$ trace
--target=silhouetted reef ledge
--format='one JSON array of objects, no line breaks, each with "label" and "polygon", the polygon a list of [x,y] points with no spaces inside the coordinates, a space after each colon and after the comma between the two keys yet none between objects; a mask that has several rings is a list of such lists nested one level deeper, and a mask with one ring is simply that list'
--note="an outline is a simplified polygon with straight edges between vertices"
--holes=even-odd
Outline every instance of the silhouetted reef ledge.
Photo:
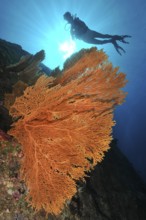
[{"label": "silhouetted reef ledge", "polygon": [[[20,45],[6,41],[7,40],[0,39],[0,66],[6,66],[17,63],[18,61],[19,63],[20,58],[24,56],[31,55],[31,54],[23,49],[22,48]],[[43,71],[48,75],[50,75],[51,69],[43,64],[44,63],[40,63],[40,67],[42,70]]]}]

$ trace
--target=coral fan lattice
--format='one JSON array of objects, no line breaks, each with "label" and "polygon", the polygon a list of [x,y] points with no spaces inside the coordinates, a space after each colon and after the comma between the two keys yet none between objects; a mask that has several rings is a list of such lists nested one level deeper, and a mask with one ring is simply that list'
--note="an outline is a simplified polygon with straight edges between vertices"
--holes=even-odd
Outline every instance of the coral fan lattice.
[{"label": "coral fan lattice", "polygon": [[10,112],[13,117],[19,118],[19,120],[13,124],[10,134],[16,137],[23,147],[24,156],[22,161],[21,170],[21,177],[25,180],[29,190],[28,197],[32,205],[38,210],[43,207],[47,212],[57,214],[61,211],[66,200],[70,200],[76,191],[76,180],[83,179],[85,175],[85,171],[89,171],[99,162],[103,159],[104,154],[109,148],[109,144],[112,138],[111,133],[112,127],[115,123],[113,120],[113,110],[115,106],[122,103],[126,94],[120,89],[126,84],[125,74],[118,72],[118,68],[113,68],[111,64],[107,62],[107,57],[103,51],[98,51],[94,48],[83,53],[73,65],[65,69],[63,75],[59,78],[41,76],[37,81],[35,85],[27,88],[22,96],[16,99],[14,105],[10,108]]}]

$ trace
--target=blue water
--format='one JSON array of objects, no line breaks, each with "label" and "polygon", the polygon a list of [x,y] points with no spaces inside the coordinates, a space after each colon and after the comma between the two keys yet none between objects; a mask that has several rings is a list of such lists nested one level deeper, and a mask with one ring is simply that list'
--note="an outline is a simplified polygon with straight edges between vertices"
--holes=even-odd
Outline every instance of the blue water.
[{"label": "blue water", "polygon": [[[98,46],[99,49],[103,48],[108,55],[110,60],[115,66],[119,66],[121,71],[125,72],[127,75],[128,83],[125,89],[128,93],[125,103],[117,108],[115,112],[115,117],[117,124],[114,130],[114,136],[119,140],[118,142],[119,146],[133,164],[136,169],[146,181],[146,0],[90,0],[28,0],[30,1],[22,0],[0,0],[0,38],[21,45],[23,49],[33,54],[40,50],[44,49],[46,53],[46,57],[44,63],[52,69],[58,66],[61,67],[64,61],[63,52],[59,50],[59,45],[70,40],[70,35],[67,27],[65,29],[65,22],[62,16],[66,11],[76,14],[92,29],[105,34],[116,34],[123,35],[127,34],[133,36],[129,40],[130,44],[120,44],[127,52],[121,56],[114,49],[113,45],[107,44]],[[92,46],[78,40],[76,40],[76,52],[82,48],[88,48]]]}]

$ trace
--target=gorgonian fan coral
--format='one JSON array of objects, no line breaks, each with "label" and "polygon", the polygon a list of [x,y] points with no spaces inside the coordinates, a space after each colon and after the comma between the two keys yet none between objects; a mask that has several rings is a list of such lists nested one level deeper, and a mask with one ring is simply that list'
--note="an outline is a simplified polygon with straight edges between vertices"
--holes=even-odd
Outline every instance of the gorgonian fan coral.
[{"label": "gorgonian fan coral", "polygon": [[118,72],[118,68],[113,68],[111,64],[107,62],[107,57],[103,51],[98,51],[93,48],[81,54],[72,65],[67,67],[61,77],[56,79],[52,77],[41,76],[37,81],[35,85],[29,87],[25,90],[24,95],[16,99],[14,105],[10,108],[10,112],[13,117],[19,118],[19,120],[13,124],[10,134],[16,137],[22,146],[24,155],[21,166],[21,176],[25,181],[29,190],[28,195],[28,199],[32,205],[38,210],[43,208],[49,213],[58,214],[62,209],[66,201],[71,199],[76,191],[76,180],[85,178],[85,171],[90,171],[98,162],[102,161],[105,152],[109,149],[109,145],[112,139],[111,135],[112,127],[115,123],[113,120],[113,111],[115,106],[122,103],[126,94],[120,89],[126,84],[125,74]]}]

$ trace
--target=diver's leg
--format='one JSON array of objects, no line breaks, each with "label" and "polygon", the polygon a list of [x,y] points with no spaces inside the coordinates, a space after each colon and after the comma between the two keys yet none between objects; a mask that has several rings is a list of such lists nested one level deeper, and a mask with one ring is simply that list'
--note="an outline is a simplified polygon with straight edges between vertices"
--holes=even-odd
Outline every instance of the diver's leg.
[{"label": "diver's leg", "polygon": [[94,38],[112,38],[110,39],[121,41],[123,43],[129,44],[127,43],[129,42],[125,41],[125,38],[129,38],[132,36],[126,35],[116,35],[102,34],[98,32],[90,30],[89,29],[90,35],[93,39]]},{"label": "diver's leg", "polygon": [[81,39],[85,42],[92,44],[101,44],[112,43],[112,38],[105,40],[99,40],[95,38],[98,37],[96,36],[101,37],[101,33],[99,36],[98,34],[97,36],[97,32],[90,30],[89,30],[79,38]]},{"label": "diver's leg", "polygon": [[99,44],[100,45],[101,44],[112,43],[112,40],[111,39],[107,40],[99,40],[92,38],[87,38],[82,40],[85,42],[91,44]]},{"label": "diver's leg", "polygon": [[90,30],[90,34],[92,37],[93,38],[112,38],[113,36],[114,35],[104,34],[94,31]]}]

